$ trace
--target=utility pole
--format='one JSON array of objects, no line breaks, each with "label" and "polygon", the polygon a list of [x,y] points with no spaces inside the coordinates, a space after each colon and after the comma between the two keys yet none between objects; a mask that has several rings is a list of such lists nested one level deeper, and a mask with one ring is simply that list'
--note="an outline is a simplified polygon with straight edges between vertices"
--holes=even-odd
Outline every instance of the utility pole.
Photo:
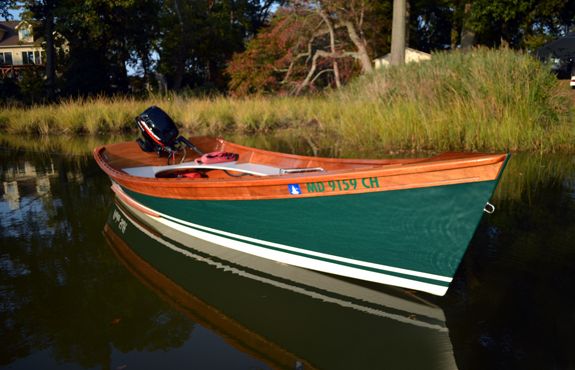
[{"label": "utility pole", "polygon": [[406,29],[406,0],[394,0],[393,5],[392,35],[391,46],[391,65],[401,65],[405,63]]}]

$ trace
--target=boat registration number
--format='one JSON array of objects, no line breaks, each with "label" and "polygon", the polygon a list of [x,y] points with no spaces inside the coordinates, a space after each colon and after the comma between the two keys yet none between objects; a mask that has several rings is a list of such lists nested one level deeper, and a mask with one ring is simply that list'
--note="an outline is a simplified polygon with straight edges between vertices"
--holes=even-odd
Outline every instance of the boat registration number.
[{"label": "boat registration number", "polygon": [[124,235],[127,226],[127,222],[126,222],[118,211],[119,210],[114,210],[113,216],[112,217],[113,221],[117,223],[118,228]]},{"label": "boat registration number", "polygon": [[[322,182],[313,182],[307,183],[303,186],[298,184],[297,187],[299,189],[304,188],[309,193],[338,192],[356,191],[354,190],[379,188],[379,179],[376,177],[367,177],[369,178],[337,180],[333,180]],[[294,195],[298,194],[293,192],[293,185],[289,185],[289,192]],[[299,194],[302,194],[301,190]]]}]

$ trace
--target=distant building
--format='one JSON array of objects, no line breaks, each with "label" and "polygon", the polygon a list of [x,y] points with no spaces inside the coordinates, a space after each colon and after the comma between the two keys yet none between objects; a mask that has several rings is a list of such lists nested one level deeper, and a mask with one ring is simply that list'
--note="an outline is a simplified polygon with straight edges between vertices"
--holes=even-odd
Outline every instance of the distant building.
[{"label": "distant building", "polygon": [[[419,62],[425,60],[431,60],[431,54],[427,53],[417,50],[409,48],[405,48],[405,63],[415,62]],[[386,54],[384,57],[378,58],[374,60],[374,65],[375,69],[386,67],[390,65],[391,54]]]},{"label": "distant building", "polygon": [[0,78],[11,77],[18,75],[23,70],[27,68],[32,68],[43,65],[45,58],[41,40],[36,40],[34,37],[32,24],[27,21],[0,21]]}]

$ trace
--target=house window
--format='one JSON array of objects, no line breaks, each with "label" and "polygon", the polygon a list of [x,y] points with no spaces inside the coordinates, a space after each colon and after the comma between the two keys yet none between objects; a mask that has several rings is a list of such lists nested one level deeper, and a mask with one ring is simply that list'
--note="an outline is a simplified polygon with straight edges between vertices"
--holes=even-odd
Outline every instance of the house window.
[{"label": "house window", "polygon": [[33,64],[33,52],[22,52],[22,56],[23,64]]},{"label": "house window", "polygon": [[31,36],[30,29],[26,27],[25,28],[21,28],[18,30],[19,36],[19,40],[28,42]]},{"label": "house window", "polygon": [[22,52],[22,63],[25,64],[42,64],[42,54],[38,51],[24,51],[26,52]]},{"label": "house window", "polygon": [[41,64],[41,61],[40,54],[37,50],[36,52],[30,51],[25,51],[27,52],[22,52],[22,58],[23,64]]},{"label": "house window", "polygon": [[12,53],[10,52],[0,52],[0,65],[12,65],[13,63],[12,57]]}]

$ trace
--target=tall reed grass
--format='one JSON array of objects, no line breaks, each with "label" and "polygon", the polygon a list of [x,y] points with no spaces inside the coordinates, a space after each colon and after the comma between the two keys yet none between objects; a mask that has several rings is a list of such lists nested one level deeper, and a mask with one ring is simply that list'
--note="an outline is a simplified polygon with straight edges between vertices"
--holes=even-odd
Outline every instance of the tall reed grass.
[{"label": "tall reed grass", "polygon": [[[361,79],[338,94],[341,108],[338,131],[367,138],[377,142],[396,147],[417,149],[516,150],[558,151],[574,149],[573,100],[568,89],[561,85],[545,66],[528,55],[507,50],[478,49],[471,53],[436,53],[430,62],[406,65],[400,68],[389,68]],[[359,117],[364,123],[360,133],[350,122],[357,122]],[[357,106],[347,111],[342,107]]]},{"label": "tall reed grass", "polygon": [[399,150],[471,150],[510,151],[533,150],[542,152],[575,151],[574,102],[568,89],[559,83],[546,66],[526,54],[507,50],[478,49],[468,53],[436,53],[430,61],[385,69],[358,79],[343,89],[321,95],[301,97],[271,97],[259,96],[241,99],[221,97],[201,98],[186,98],[175,95],[151,97],[145,100],[125,98],[96,98],[64,101],[57,105],[37,106],[26,109],[5,106],[0,112],[0,128],[7,133],[62,134],[86,134],[135,132],[134,117],[151,105],[158,105],[168,112],[185,132],[192,134],[260,134],[289,128],[308,138],[311,145],[322,152],[325,145],[336,147],[334,155],[361,155],[365,153]]}]

